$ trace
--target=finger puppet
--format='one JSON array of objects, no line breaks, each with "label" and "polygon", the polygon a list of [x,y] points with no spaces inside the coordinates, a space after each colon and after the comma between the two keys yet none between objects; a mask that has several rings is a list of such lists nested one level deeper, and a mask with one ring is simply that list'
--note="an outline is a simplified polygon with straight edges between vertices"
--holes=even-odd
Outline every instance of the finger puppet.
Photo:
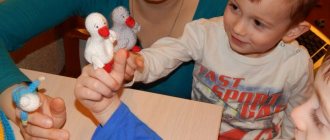
[{"label": "finger puppet", "polygon": [[137,36],[136,33],[140,31],[140,25],[130,16],[128,11],[124,7],[120,6],[114,9],[111,15],[113,23],[113,25],[111,29],[117,33],[117,44],[115,47],[115,52],[122,48],[136,52],[140,51],[140,49],[139,47],[135,45],[137,40]]},{"label": "finger puppet", "polygon": [[89,14],[86,18],[85,23],[86,28],[90,35],[90,36],[87,41],[84,55],[86,60],[93,65],[94,69],[100,68],[104,68],[107,72],[111,72],[111,66],[113,62],[112,60],[113,56],[113,43],[116,39],[116,33],[113,31],[109,30],[108,23],[106,19],[102,14],[94,12],[94,13]]},{"label": "finger puppet", "polygon": [[41,105],[40,99],[37,93],[37,89],[40,84],[40,80],[41,81],[45,79],[44,77],[41,77],[36,80],[31,82],[28,86],[22,86],[24,85],[19,86],[14,89],[12,94],[12,98],[17,108],[21,109],[20,113],[20,117],[23,125],[26,125],[27,123],[28,117],[28,113],[37,110]]}]

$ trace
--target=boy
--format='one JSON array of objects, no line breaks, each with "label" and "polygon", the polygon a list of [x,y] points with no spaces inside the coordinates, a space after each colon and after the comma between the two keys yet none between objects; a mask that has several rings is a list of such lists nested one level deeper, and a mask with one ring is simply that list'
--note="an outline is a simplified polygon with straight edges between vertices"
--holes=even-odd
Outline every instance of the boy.
[{"label": "boy", "polygon": [[[208,20],[203,19],[187,24],[183,35],[180,39],[165,38],[158,41],[152,47],[142,50],[141,56],[131,54],[128,62],[130,66],[126,68],[126,77],[132,75],[135,69],[140,70],[134,73],[134,81],[151,82],[167,75],[183,62],[193,59],[195,63],[192,97],[194,100],[212,103],[224,106],[220,135],[220,139],[258,139],[293,138],[293,125],[289,114],[293,108],[301,103],[308,97],[307,93],[312,93],[311,83],[313,82],[312,69],[312,63],[306,50],[302,47],[291,42],[297,37],[309,29],[309,24],[303,21],[311,9],[314,2],[313,0],[263,0],[259,1],[245,0],[229,0],[224,16]],[[76,94],[79,100],[84,102],[83,104],[92,110],[95,104],[88,104],[92,99],[96,103],[100,98],[99,93],[106,97],[110,98],[108,89],[115,84],[121,84],[118,82],[105,80],[107,73],[86,69],[77,81]],[[111,112],[109,108],[102,106],[101,120],[106,120]]]},{"label": "boy", "polygon": [[306,50],[294,42],[294,39],[309,29],[309,24],[304,20],[313,6],[315,0],[229,0],[223,17],[219,17],[208,20],[202,19],[187,24],[184,33],[179,39],[165,38],[158,41],[150,48],[142,50],[140,55],[130,55],[127,69],[126,77],[133,75],[133,70],[138,69],[134,74],[134,81],[152,82],[167,75],[182,63],[193,59],[195,63],[193,75],[193,85],[192,96],[193,100],[207,102],[223,106],[224,108],[219,138],[223,140],[228,139],[256,139],[293,138],[294,127],[290,117],[290,113],[294,107],[304,102],[311,92],[313,79],[312,70],[312,62]]}]

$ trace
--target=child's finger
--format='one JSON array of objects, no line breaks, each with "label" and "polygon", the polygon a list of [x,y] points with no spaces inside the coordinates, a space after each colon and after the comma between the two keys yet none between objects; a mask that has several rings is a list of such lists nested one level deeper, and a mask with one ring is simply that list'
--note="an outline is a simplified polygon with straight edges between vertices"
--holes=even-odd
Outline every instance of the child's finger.
[{"label": "child's finger", "polygon": [[133,80],[133,76],[130,76],[126,74],[125,73],[124,78],[125,83],[128,83]]},{"label": "child's finger", "polygon": [[[84,77],[79,77],[77,80],[78,83],[82,85],[82,86],[94,91],[102,95],[107,97],[111,97],[111,91],[112,93],[111,89],[108,88],[106,84],[101,81],[92,77],[82,76]],[[79,87],[78,84],[77,86]],[[108,75],[107,73],[106,75]]]},{"label": "child's finger", "polygon": [[103,69],[98,69],[94,70],[93,68],[89,66],[90,67],[84,67],[83,73],[81,75],[77,80],[76,88],[79,88],[79,86],[83,86],[91,89],[97,92],[98,92],[106,97],[110,97],[114,94],[112,93],[115,89],[116,91],[118,87],[120,87],[119,83],[111,77],[109,73],[108,73]]},{"label": "child's finger", "polygon": [[133,76],[135,71],[135,69],[128,65],[127,64],[125,71],[125,77],[126,75],[129,76]]},{"label": "child's finger", "polygon": [[144,60],[142,56],[138,56],[137,58],[136,56],[135,62],[137,66],[137,70],[140,72],[143,72],[144,68]]},{"label": "child's finger", "polygon": [[136,61],[135,60],[137,56],[138,58],[137,54],[138,55],[137,53],[129,52],[129,56],[127,60],[127,65],[131,67],[132,69],[136,69],[137,68]]},{"label": "child's finger", "polygon": [[77,88],[75,91],[75,95],[78,100],[87,100],[98,101],[102,99],[102,95],[88,88],[84,87],[79,87],[81,88]]},{"label": "child's finger", "polygon": [[125,72],[126,65],[128,52],[126,50],[122,49],[118,51],[115,56],[114,61],[113,69],[110,74],[119,85],[121,85],[123,81]]}]

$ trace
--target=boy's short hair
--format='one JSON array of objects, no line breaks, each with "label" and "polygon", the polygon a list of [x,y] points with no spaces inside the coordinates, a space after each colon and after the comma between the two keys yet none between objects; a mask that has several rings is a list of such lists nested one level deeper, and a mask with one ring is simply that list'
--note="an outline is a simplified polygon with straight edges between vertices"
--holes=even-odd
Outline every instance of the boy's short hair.
[{"label": "boy's short hair", "polygon": [[[290,25],[291,26],[293,26],[303,21],[304,21],[316,4],[316,2],[319,0],[286,0],[287,4],[291,4],[291,9],[292,9],[290,13],[290,17],[292,21]],[[259,2],[262,0],[251,0],[249,1],[255,2]]]}]

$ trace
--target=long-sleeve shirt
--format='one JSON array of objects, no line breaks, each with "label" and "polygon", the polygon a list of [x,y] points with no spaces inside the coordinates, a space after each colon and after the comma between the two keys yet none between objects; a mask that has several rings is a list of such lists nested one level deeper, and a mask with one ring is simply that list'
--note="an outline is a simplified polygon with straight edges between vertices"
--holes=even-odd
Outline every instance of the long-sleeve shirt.
[{"label": "long-sleeve shirt", "polygon": [[275,137],[288,138],[293,138],[294,127],[291,120],[290,113],[294,107],[304,102],[312,91],[313,74],[312,69],[312,62],[307,51],[304,47],[294,43],[285,43],[281,41],[273,50],[263,57],[253,58],[241,55],[232,50],[229,44],[227,35],[224,30],[223,20],[222,16],[208,20],[204,19],[191,22],[186,25],[183,35],[179,39],[171,38],[164,38],[159,40],[147,49],[143,49],[141,53],[144,59],[144,71],[135,73],[135,81],[151,82],[167,75],[179,66],[181,63],[193,60],[195,61],[194,69],[193,73],[192,98],[194,100],[216,104],[224,107],[222,118],[220,134],[220,139],[270,139]]},{"label": "long-sleeve shirt", "polygon": [[95,131],[92,138],[94,140],[161,140],[162,138],[158,136],[155,132],[142,122],[134,115],[124,103],[121,103],[117,110],[114,113],[104,126],[99,125]]},{"label": "long-sleeve shirt", "polygon": [[[10,57],[7,51],[13,51],[19,49],[27,41],[38,34],[61,23],[71,16],[77,15],[85,18],[90,12],[98,12],[103,14],[111,24],[110,14],[115,7],[119,6],[123,6],[129,9],[129,0],[42,0],[44,1],[36,0],[6,0],[0,4],[0,65],[2,68],[0,71],[0,93],[14,84],[29,80],[24,74],[20,72]],[[191,89],[193,62],[187,62],[165,79],[162,79],[152,84],[144,85],[137,85],[136,88],[153,92],[184,98],[190,98],[190,93]],[[228,0],[200,0],[193,19],[205,18],[209,18],[222,15]],[[186,83],[180,85],[178,84],[184,82]],[[149,27],[141,27],[145,29]]]}]

